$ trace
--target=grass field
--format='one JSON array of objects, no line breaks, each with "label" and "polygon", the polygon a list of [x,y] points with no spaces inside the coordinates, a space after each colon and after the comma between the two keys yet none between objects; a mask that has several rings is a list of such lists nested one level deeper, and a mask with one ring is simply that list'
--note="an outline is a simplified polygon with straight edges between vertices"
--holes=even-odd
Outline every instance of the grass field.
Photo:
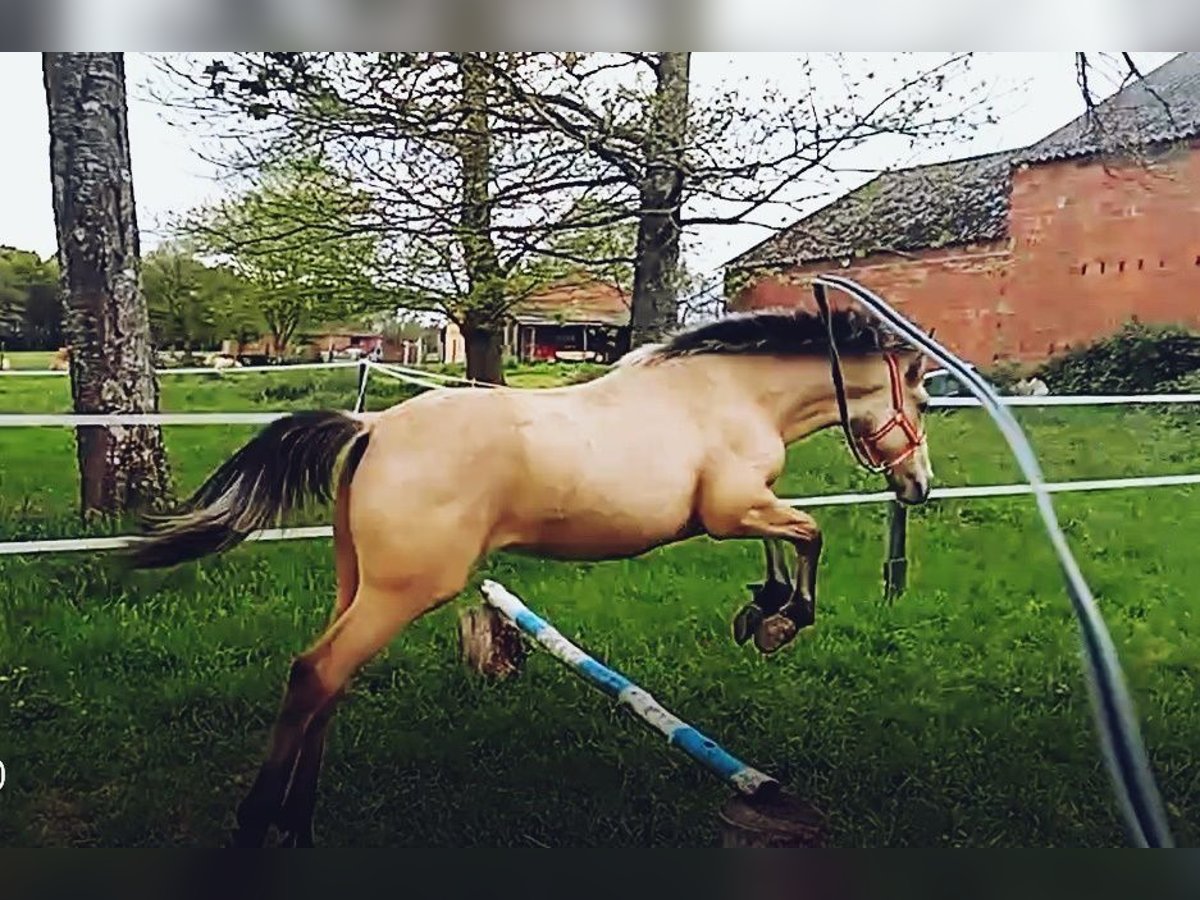
[{"label": "grass field", "polygon": [[[1073,618],[1029,499],[941,502],[911,514],[909,592],[891,608],[880,602],[884,507],[818,509],[826,534],[817,626],[769,660],[732,644],[728,623],[761,568],[758,544],[695,540],[630,561],[580,565],[496,556],[479,575],[500,579],[584,647],[639,682],[670,708],[825,811],[837,846],[1104,846],[1124,843],[1094,736]],[[188,845],[221,843],[257,765],[290,659],[322,628],[334,586],[327,541],[238,547],[226,556],[164,573],[125,573],[102,555],[0,557],[0,755],[9,776],[0,798],[0,843],[7,845]],[[454,604],[419,621],[363,672],[334,726],[318,816],[318,841],[329,846],[696,846],[715,842],[714,810],[727,790],[541,653],[514,683],[487,686],[468,677],[456,662]],[[1055,503],[1118,644],[1179,843],[1200,840],[1200,717],[1196,687],[1200,664],[1193,586],[1200,582],[1200,518],[1193,489],[1063,495]],[[1021,415],[1051,479],[1200,471],[1194,424],[1151,410],[1025,410]],[[72,434],[68,429],[0,429],[0,538],[78,534]],[[277,409],[349,404],[355,387],[353,371],[163,378],[166,410]],[[929,443],[943,484],[1008,482],[1018,474],[991,425],[977,410],[933,416]],[[788,495],[876,488],[831,432],[795,448],[778,492]],[[166,428],[175,478],[186,491],[253,432],[245,427]],[[0,380],[0,412],[67,409],[65,380]],[[401,387],[373,380],[370,408],[400,399]]]},{"label": "grass field", "polygon": [[12,370],[48,370],[55,354],[54,351],[4,351],[3,356],[8,360]]}]

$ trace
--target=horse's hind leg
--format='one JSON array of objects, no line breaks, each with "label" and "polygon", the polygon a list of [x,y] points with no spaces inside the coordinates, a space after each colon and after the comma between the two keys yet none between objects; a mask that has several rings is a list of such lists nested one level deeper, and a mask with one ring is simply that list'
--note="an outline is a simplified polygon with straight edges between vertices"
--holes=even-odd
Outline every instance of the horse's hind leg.
[{"label": "horse's hind leg", "polygon": [[[300,753],[306,728],[343,691],[351,676],[409,623],[439,603],[447,594],[427,591],[427,584],[413,581],[400,590],[361,584],[353,602],[312,648],[295,659],[274,728],[267,756],[251,789],[238,808],[234,846],[261,846],[271,824],[279,816],[287,785]],[[448,593],[452,597],[461,587]]]},{"label": "horse's hind leg", "polygon": [[[314,713],[304,732],[298,756],[275,823],[282,833],[281,845],[291,847],[313,847],[313,824],[319,780],[328,728],[344,690],[334,695]],[[349,607],[347,602],[345,607],[335,609],[334,622]]]},{"label": "horse's hind leg", "polygon": [[[328,728],[343,693],[339,692],[315,713],[305,730],[301,747],[276,823],[282,834],[282,845],[294,847],[308,847],[313,845],[313,824],[318,786]],[[356,548],[350,532],[348,516],[349,485],[343,482],[335,506],[334,537],[335,564],[337,577],[337,594],[330,622],[330,627],[346,612],[358,591],[359,575]]]},{"label": "horse's hind leg", "polygon": [[343,695],[344,691],[332,697],[313,717],[305,731],[301,748],[290,783],[287,788],[276,823],[281,833],[281,845],[287,847],[312,847],[314,843],[313,825],[320,773],[323,759],[327,732],[338,703]]}]

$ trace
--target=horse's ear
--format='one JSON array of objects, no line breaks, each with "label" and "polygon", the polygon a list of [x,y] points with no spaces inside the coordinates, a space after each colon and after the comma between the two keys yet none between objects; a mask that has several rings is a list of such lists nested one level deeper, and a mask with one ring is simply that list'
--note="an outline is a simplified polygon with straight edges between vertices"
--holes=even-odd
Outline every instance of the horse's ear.
[{"label": "horse's ear", "polygon": [[921,382],[925,374],[938,367],[937,361],[932,357],[920,351],[914,351],[909,355],[908,364],[905,371],[905,377],[909,384],[915,386]]},{"label": "horse's ear", "polygon": [[924,365],[925,355],[918,351],[909,354],[905,371],[905,378],[908,384],[915,386],[920,382],[924,371]]}]

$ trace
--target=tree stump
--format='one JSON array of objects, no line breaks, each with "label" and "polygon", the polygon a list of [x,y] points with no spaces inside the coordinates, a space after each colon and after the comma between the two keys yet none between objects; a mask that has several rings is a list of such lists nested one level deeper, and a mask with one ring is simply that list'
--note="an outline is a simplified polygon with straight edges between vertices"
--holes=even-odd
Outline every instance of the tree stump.
[{"label": "tree stump", "polygon": [[502,680],[519,673],[526,651],[519,630],[508,622],[502,615],[487,605],[480,604],[463,609],[458,616],[460,656],[469,669],[491,680]]},{"label": "tree stump", "polygon": [[721,825],[721,846],[727,848],[823,848],[825,839],[823,818],[813,807],[783,792],[777,792],[765,798],[749,798],[738,795],[731,798],[722,808],[719,814]]}]

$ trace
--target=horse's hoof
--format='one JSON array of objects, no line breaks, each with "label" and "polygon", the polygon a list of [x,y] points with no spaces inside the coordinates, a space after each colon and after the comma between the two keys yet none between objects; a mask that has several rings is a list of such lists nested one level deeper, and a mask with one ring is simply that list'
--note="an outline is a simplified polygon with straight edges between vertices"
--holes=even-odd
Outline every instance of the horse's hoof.
[{"label": "horse's hoof", "polygon": [[782,614],[775,614],[763,619],[756,629],[754,634],[755,644],[759,651],[766,655],[770,655],[792,641],[798,632],[799,628],[793,620]]},{"label": "horse's hoof", "polygon": [[776,613],[791,600],[794,594],[794,589],[788,581],[769,580],[764,583],[747,585],[752,595],[752,603],[758,607],[766,615]]},{"label": "horse's hoof", "polygon": [[763,621],[764,615],[762,609],[755,604],[751,603],[743,607],[736,615],[733,620],[733,634],[735,642],[740,646],[752,637]]}]

